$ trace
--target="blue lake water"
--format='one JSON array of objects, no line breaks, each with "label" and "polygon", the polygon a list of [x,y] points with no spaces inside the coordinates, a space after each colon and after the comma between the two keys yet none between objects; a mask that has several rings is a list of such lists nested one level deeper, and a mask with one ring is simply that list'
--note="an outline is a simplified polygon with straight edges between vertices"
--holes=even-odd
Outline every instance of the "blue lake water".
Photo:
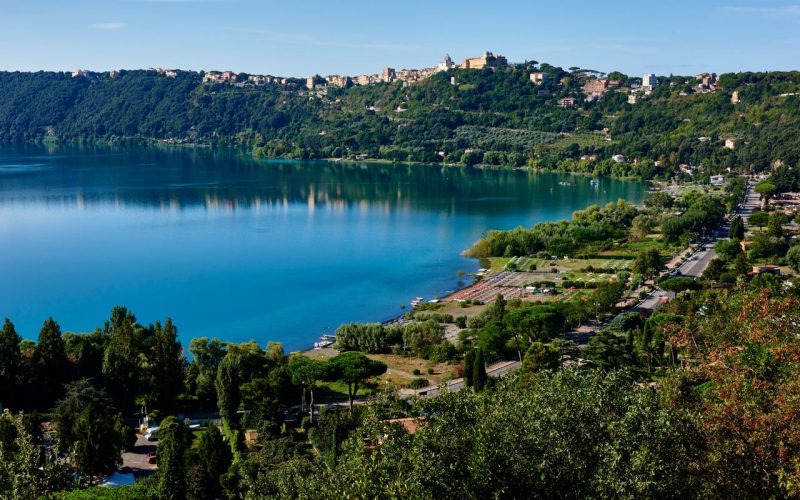
[{"label": "blue lake water", "polygon": [[[642,183],[603,179],[593,187],[589,178],[506,170],[496,171],[452,167],[255,160],[233,154],[202,150],[104,149],[53,149],[0,146],[0,317],[10,317],[23,337],[35,339],[43,321],[52,315],[66,331],[92,331],[107,319],[114,304],[128,306],[143,324],[173,317],[185,346],[192,337],[216,337],[228,341],[282,341],[288,351],[308,347],[327,328],[332,331],[342,322],[386,320],[401,313],[400,306],[417,296],[436,297],[458,287],[457,271],[475,272],[479,262],[459,255],[486,231],[564,218],[589,204],[626,199],[639,203],[646,193]],[[567,179],[574,187],[558,185]]]}]

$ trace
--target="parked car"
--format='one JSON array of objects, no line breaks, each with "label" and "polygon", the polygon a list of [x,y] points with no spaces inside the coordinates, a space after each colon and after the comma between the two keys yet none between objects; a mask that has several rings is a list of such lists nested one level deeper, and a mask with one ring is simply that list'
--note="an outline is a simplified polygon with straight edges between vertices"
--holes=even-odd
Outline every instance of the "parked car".
[{"label": "parked car", "polygon": [[156,464],[158,459],[157,454],[156,452],[148,454],[147,459],[147,463],[150,464]]},{"label": "parked car", "polygon": [[144,434],[144,438],[148,441],[154,441],[158,440],[158,427],[153,427],[155,428],[149,428]]}]

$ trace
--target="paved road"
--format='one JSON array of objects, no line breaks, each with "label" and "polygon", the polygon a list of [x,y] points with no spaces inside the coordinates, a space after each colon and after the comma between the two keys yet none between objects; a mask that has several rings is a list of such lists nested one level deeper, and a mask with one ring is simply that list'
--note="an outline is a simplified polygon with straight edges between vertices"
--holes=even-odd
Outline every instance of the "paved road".
[{"label": "paved road", "polygon": [[[715,243],[719,240],[727,238],[729,222],[726,222],[722,227],[713,233],[708,240],[677,269],[682,276],[694,278],[701,276],[716,255],[714,248]],[[752,181],[748,183],[744,201],[737,211],[737,215],[742,216],[745,221],[754,210],[761,205],[760,196],[754,192]],[[651,311],[666,297],[669,301],[674,297],[674,293],[664,291],[656,288],[653,292],[631,309],[638,311]]]}]

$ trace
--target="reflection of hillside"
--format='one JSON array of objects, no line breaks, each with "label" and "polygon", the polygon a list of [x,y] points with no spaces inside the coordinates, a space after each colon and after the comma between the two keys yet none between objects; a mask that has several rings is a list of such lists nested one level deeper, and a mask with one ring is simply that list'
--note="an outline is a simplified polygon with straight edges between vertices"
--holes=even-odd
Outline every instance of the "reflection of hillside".
[{"label": "reflection of hillside", "polygon": [[[336,210],[375,208],[381,210],[431,210],[449,213],[480,213],[502,211],[505,204],[517,211],[521,206],[533,209],[578,198],[592,199],[597,195],[586,178],[576,178],[575,187],[565,188],[558,185],[559,176],[506,170],[493,171],[455,167],[319,162],[260,161],[227,152],[200,150],[107,149],[56,151],[29,150],[14,150],[12,159],[7,155],[0,156],[0,162],[23,161],[45,162],[50,167],[0,174],[0,203],[43,203],[84,207],[94,205],[133,205],[168,210],[201,207],[211,210],[230,211],[245,208],[287,208],[291,205],[305,205],[309,211],[321,209]],[[607,198],[626,197],[638,199],[642,191],[640,185],[607,180],[603,187]]]}]

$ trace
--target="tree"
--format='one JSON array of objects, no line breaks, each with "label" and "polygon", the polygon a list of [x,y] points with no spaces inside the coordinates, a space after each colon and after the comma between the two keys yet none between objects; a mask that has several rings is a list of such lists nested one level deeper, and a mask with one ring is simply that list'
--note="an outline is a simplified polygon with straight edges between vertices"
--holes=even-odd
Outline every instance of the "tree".
[{"label": "tree", "polygon": [[464,386],[468,388],[472,387],[474,375],[474,371],[475,349],[471,348],[464,353],[464,368],[462,378],[464,382]]},{"label": "tree", "polygon": [[493,321],[498,323],[502,322],[505,316],[506,310],[506,306],[507,302],[502,294],[498,293],[494,302],[492,305],[490,314]]},{"label": "tree", "polygon": [[653,248],[641,251],[637,255],[632,267],[633,272],[648,278],[659,272],[663,264],[661,256],[657,249]]},{"label": "tree", "polygon": [[186,442],[185,429],[182,423],[175,417],[170,416],[164,419],[159,426],[159,440],[157,449],[158,457],[157,487],[160,499],[177,500],[185,498],[186,494],[186,468],[185,464]]},{"label": "tree", "polygon": [[800,273],[800,245],[794,245],[787,251],[786,255],[786,259],[788,264],[796,273]]},{"label": "tree", "polygon": [[0,408],[6,407],[14,403],[14,394],[21,361],[20,344],[21,338],[17,333],[13,324],[7,317],[3,325],[2,331],[0,331]]},{"label": "tree", "polygon": [[734,266],[735,272],[739,275],[745,275],[752,270],[748,262],[746,254],[743,252],[738,254],[734,260]]},{"label": "tree", "polygon": [[670,208],[673,206],[674,200],[667,192],[662,191],[658,191],[647,198],[644,202],[645,206],[656,211],[662,211]]},{"label": "tree", "polygon": [[774,184],[768,181],[763,181],[756,184],[754,189],[756,193],[760,194],[763,200],[769,200],[773,196],[779,192],[778,187]]},{"label": "tree", "polygon": [[135,398],[139,393],[142,377],[140,370],[140,353],[136,343],[137,331],[140,327],[135,323],[135,316],[122,307],[115,307],[112,312],[111,319],[105,323],[104,330],[110,337],[105,353],[102,369],[105,389],[120,410],[126,413],[132,410]]},{"label": "tree", "polygon": [[190,341],[189,351],[193,357],[193,361],[189,368],[190,379],[194,386],[194,393],[204,404],[216,406],[217,402],[216,381],[218,368],[227,353],[227,346],[215,338],[211,341],[207,338],[195,338]]},{"label": "tree", "polygon": [[760,229],[767,225],[769,221],[769,215],[767,212],[758,210],[760,211],[754,211],[748,218],[748,223],[759,228]]},{"label": "tree", "polygon": [[646,237],[652,230],[654,225],[652,218],[644,214],[639,214],[633,219],[629,233],[629,239],[632,241],[637,241]]},{"label": "tree", "polygon": [[184,379],[185,362],[181,345],[177,337],[177,329],[173,324],[171,319],[167,319],[163,327],[160,322],[156,322],[154,329],[154,344],[150,351],[150,370],[151,378],[150,389],[152,402],[156,408],[163,410],[170,410],[174,408],[178,395],[182,392]]},{"label": "tree", "polygon": [[60,388],[66,380],[68,363],[60,327],[50,316],[44,323],[40,331],[36,351],[38,373],[43,384],[41,397],[48,403],[60,394]]},{"label": "tree", "polygon": [[241,383],[240,372],[241,367],[240,356],[234,352],[228,352],[219,367],[216,379],[216,390],[218,398],[218,405],[221,417],[232,429],[238,429],[238,417],[237,413],[241,402],[241,396],[240,387]]},{"label": "tree", "polygon": [[289,360],[288,369],[294,384],[302,386],[303,390],[303,398],[301,404],[301,409],[305,410],[305,391],[308,390],[310,394],[310,418],[312,423],[314,420],[314,389],[318,381],[325,380],[329,375],[329,369],[327,363],[323,361],[317,360],[298,354],[293,354]]},{"label": "tree", "polygon": [[478,348],[476,351],[473,367],[473,381],[472,386],[476,393],[483,390],[486,384],[488,377],[485,367],[485,363],[482,349]]},{"label": "tree", "polygon": [[613,328],[605,328],[591,338],[587,347],[584,351],[584,356],[602,369],[609,370],[626,367],[634,367],[636,364],[636,359],[632,351],[632,347],[628,343],[625,335],[621,332]]},{"label": "tree", "polygon": [[125,444],[126,434],[126,427],[119,416],[108,418],[106,408],[97,408],[92,404],[83,409],[74,425],[73,431],[75,438],[75,462],[78,473],[87,478],[89,484],[93,484],[97,476],[109,474],[122,464],[121,453]]},{"label": "tree", "polygon": [[728,235],[731,240],[743,240],[745,235],[745,231],[744,222],[741,216],[737,215],[732,221],[730,226]]},{"label": "tree", "polygon": [[30,425],[21,414],[12,414],[6,408],[0,416],[0,427],[3,431],[0,441],[0,494],[4,498],[19,500],[48,497],[53,493],[65,489],[71,482],[71,472],[69,463],[61,459],[59,443],[47,448],[38,443],[30,429]]},{"label": "tree", "polygon": [[226,473],[233,459],[229,444],[225,443],[222,434],[216,426],[209,424],[207,430],[200,435],[196,449],[192,455],[192,463],[189,476],[194,479],[189,486],[189,497],[194,499],[211,500],[222,497],[222,486],[220,480],[221,476]]},{"label": "tree", "polygon": [[521,373],[526,374],[530,374],[537,373],[544,370],[553,370],[559,367],[561,355],[559,349],[551,344],[544,344],[540,342],[533,342],[528,349],[521,366]]},{"label": "tree", "polygon": [[385,373],[387,369],[387,365],[379,361],[375,361],[370,359],[363,354],[358,352],[346,352],[335,357],[330,360],[332,370],[335,377],[348,385],[348,394],[351,413],[352,412],[354,399],[358,391],[359,385],[367,381],[368,379]]},{"label": "tree", "polygon": [[769,218],[767,226],[767,232],[770,236],[778,238],[783,238],[783,230],[781,217],[778,213],[773,213]]},{"label": "tree", "polygon": [[677,293],[686,290],[694,290],[699,289],[699,285],[691,278],[687,277],[675,277],[663,281],[659,283],[659,287],[665,290]]}]

